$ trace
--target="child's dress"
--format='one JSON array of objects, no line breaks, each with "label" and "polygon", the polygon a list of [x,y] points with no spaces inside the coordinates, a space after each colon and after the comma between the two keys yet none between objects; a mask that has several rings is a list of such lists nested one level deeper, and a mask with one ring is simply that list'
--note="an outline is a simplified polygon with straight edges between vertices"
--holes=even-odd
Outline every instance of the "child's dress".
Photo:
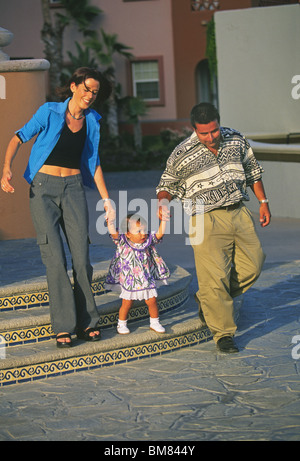
[{"label": "child's dress", "polygon": [[125,234],[119,234],[118,239],[114,240],[117,245],[117,250],[111,262],[106,280],[106,288],[115,291],[121,292],[120,297],[125,299],[134,300],[148,299],[152,297],[157,297],[157,293],[156,288],[162,284],[167,284],[166,279],[170,276],[170,272],[166,264],[156,251],[155,246],[159,241],[154,232],[148,234],[146,241],[140,244],[134,244],[127,238]]}]

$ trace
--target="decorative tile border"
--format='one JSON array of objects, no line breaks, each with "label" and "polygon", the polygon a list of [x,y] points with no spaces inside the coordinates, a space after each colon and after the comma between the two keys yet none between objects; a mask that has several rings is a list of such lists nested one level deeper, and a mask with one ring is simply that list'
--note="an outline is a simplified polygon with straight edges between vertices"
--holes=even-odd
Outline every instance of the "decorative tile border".
[{"label": "decorative tile border", "polygon": [[105,289],[105,278],[103,278],[97,281],[92,282],[92,289],[94,296],[96,296],[104,294],[108,292],[109,291]]},{"label": "decorative tile border", "polygon": [[[50,324],[44,325],[36,325],[31,327],[12,330],[4,332],[0,332],[6,346],[7,347],[17,346],[30,343],[44,341],[53,339],[55,335]],[[182,306],[189,298],[189,288],[187,287],[182,291],[162,300],[158,300],[159,312],[164,313],[170,310],[176,309]],[[111,313],[101,315],[98,323],[100,328],[107,328],[116,325],[118,320],[118,310]],[[148,317],[149,313],[146,304],[132,308],[129,313],[129,321],[140,320]]]},{"label": "decorative tile border", "polygon": [[212,336],[208,328],[201,328],[200,330],[171,338],[131,347],[106,352],[96,353],[92,355],[86,355],[64,359],[54,360],[50,362],[18,367],[0,371],[0,387],[34,381],[56,376],[60,376],[71,373],[114,365],[148,357],[161,355],[169,352],[201,343],[210,340]]},{"label": "decorative tile border", "polygon": [[[29,293],[21,293],[17,295],[2,297],[0,297],[0,312],[22,309],[28,309],[39,306],[49,306],[49,298],[48,291],[46,290],[44,291],[40,291]],[[102,279],[98,280],[92,282],[92,290],[94,295],[100,295],[106,293],[107,291],[104,286],[105,280],[103,277]]]},{"label": "decorative tile border", "polygon": [[0,298],[0,312],[15,310],[22,309],[27,309],[38,306],[48,306],[49,300],[48,291],[39,291],[41,292],[26,293],[10,296]]},{"label": "decorative tile border", "polygon": [[36,342],[47,341],[54,338],[55,336],[53,332],[50,324],[45,325],[40,325],[32,327],[17,330],[17,329],[5,332],[0,332],[1,336],[3,339],[3,343],[8,347],[17,346],[25,344],[28,344]]}]

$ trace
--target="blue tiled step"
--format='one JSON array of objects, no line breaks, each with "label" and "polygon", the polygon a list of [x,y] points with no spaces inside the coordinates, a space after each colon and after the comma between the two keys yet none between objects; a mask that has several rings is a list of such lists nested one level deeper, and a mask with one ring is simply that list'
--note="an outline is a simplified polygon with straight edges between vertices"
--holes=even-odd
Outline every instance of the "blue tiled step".
[{"label": "blue tiled step", "polygon": [[[25,310],[49,305],[49,299],[46,279],[45,275],[34,279],[26,280],[22,282],[14,283],[4,286],[0,288],[0,313],[14,311]],[[95,296],[98,296],[106,293],[104,286],[105,277],[107,272],[107,268],[109,263],[108,261],[104,261],[94,266],[94,271],[92,285],[92,289]],[[72,276],[71,271],[69,273],[72,282]]]},{"label": "blue tiled step", "polygon": [[[3,344],[9,347],[49,340],[54,337],[50,323],[49,307],[39,306],[35,306],[34,308],[21,310],[5,311],[0,312],[0,336]],[[158,301],[160,313],[179,308],[185,303],[188,297],[189,286],[191,278],[188,272],[177,266],[171,268],[171,275],[168,286],[160,287]],[[96,303],[99,313],[99,325],[101,329],[113,326],[117,323],[119,309],[121,302],[117,294],[111,292],[95,296]],[[129,323],[144,318],[148,317],[148,310],[145,303],[136,301],[129,314]],[[104,280],[103,273],[101,276]]]},{"label": "blue tiled step", "polygon": [[193,299],[189,298],[177,309],[160,313],[161,322],[167,330],[162,334],[156,333],[149,329],[149,317],[129,323],[131,333],[127,335],[118,335],[115,327],[102,329],[102,340],[94,343],[86,342],[75,339],[73,347],[68,349],[57,349],[54,340],[10,348],[6,348],[6,355],[0,361],[0,386],[19,384],[26,382],[96,368],[118,364],[171,352],[180,348],[191,346],[211,339],[211,334],[207,327],[202,326],[199,319],[196,304]]}]

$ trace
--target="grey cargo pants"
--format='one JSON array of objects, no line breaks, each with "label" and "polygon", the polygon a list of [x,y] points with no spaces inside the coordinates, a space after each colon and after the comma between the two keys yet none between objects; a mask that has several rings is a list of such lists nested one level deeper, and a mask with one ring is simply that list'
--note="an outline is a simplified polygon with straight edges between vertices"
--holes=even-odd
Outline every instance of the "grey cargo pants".
[{"label": "grey cargo pants", "polygon": [[[62,177],[54,176],[41,173],[37,173],[30,187],[30,209],[37,236],[37,242],[40,247],[42,260],[46,268],[49,296],[50,312],[52,327],[55,334],[66,332],[72,334],[90,327],[95,327],[99,317],[91,287],[92,275],[92,268],[89,257],[88,216],[88,211],[84,189],[82,183],[81,175]],[[67,262],[62,238],[61,229],[64,233],[71,253],[74,282],[74,289],[67,272]]]}]

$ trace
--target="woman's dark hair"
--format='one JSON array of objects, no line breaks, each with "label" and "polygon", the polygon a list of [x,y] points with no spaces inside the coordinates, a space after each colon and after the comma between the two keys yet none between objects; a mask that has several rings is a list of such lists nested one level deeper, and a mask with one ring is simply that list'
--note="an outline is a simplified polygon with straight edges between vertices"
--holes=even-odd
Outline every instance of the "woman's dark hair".
[{"label": "woman's dark hair", "polygon": [[199,124],[207,124],[215,120],[219,123],[220,123],[220,116],[218,110],[212,104],[204,102],[196,105],[193,108],[190,115],[191,123],[194,128],[196,128],[196,123]]},{"label": "woman's dark hair", "polygon": [[65,99],[73,96],[70,88],[71,83],[73,83],[77,86],[82,83],[84,83],[87,79],[91,78],[99,82],[100,86],[97,98],[97,103],[102,103],[109,98],[112,90],[111,84],[105,76],[101,72],[96,69],[86,67],[82,67],[75,70],[73,74],[69,79],[67,83],[62,87],[57,89],[57,93],[61,99]]}]

